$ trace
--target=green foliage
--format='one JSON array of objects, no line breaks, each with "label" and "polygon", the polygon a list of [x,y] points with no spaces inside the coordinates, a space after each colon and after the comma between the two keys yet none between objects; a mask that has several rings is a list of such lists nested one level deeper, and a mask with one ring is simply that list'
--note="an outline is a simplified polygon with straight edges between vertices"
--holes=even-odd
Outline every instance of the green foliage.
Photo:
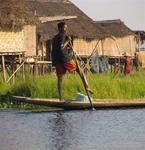
[{"label": "green foliage", "polygon": [[2,82],[0,80],[0,97],[2,95],[6,95],[10,90],[10,85]]},{"label": "green foliage", "polygon": [[[131,98],[129,99],[138,98],[145,98],[145,82],[144,84],[145,77],[145,73],[143,72],[132,72],[131,74],[127,76],[121,75],[114,78],[112,74],[110,73],[108,73],[98,74],[93,77],[94,82],[91,82],[91,84],[94,89],[95,89],[95,93],[94,98],[107,98],[105,99],[112,98],[116,99],[123,98]],[[92,76],[91,74],[90,76]],[[91,81],[91,79],[89,80]]]},{"label": "green foliage", "polygon": [[[91,96],[96,99],[98,98],[102,99],[113,98],[143,98],[145,97],[145,82],[144,84],[145,77],[145,73],[143,72],[132,72],[131,74],[127,76],[121,75],[114,77],[112,73],[93,74],[87,73],[87,78],[89,82],[89,84],[94,91],[94,94]],[[13,94],[25,96],[37,97],[48,98],[56,98],[58,97],[57,84],[57,79],[55,74],[51,74],[47,76],[42,76],[33,78],[31,77],[27,78],[27,80],[23,82],[19,82],[13,86],[12,90],[11,90]],[[74,74],[66,74],[63,79],[63,93],[65,98],[74,99],[78,91],[81,92],[85,94],[85,91],[80,78],[78,74],[76,73],[72,73]]]},{"label": "green foliage", "polygon": [[[114,77],[115,76],[111,73],[93,74],[89,73],[87,74],[87,78],[89,82],[90,87],[94,90],[94,94],[90,96],[96,99],[109,99],[114,98],[112,99],[126,98],[130,99],[137,98],[145,98],[145,71],[140,71],[142,72],[132,72],[129,76],[125,76],[122,74],[119,75]],[[14,95],[27,96],[43,98],[56,98],[58,97],[57,84],[57,80],[56,75],[53,73],[46,76],[42,76],[34,77],[31,75],[26,75],[24,81],[21,80],[19,76],[16,79],[15,84],[12,85],[1,82],[0,83],[0,98],[2,94],[3,95],[7,95],[9,93],[10,93]],[[78,74],[76,73],[72,73],[74,74],[66,74],[63,79],[63,92],[64,98],[69,99],[75,99],[77,92],[80,92],[86,94],[80,78]],[[0,103],[0,107],[4,107],[3,108],[7,107],[7,105],[11,103],[9,99],[7,98],[6,97],[5,103]]]}]

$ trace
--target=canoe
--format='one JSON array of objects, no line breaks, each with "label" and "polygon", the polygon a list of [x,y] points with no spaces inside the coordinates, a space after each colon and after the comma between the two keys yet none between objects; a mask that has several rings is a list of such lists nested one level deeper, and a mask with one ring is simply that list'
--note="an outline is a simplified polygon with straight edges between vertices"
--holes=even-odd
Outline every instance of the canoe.
[{"label": "canoe", "polygon": [[[45,106],[59,108],[67,110],[75,110],[90,109],[91,107],[90,103],[88,102],[72,100],[59,101],[58,99],[54,99],[38,98],[25,97],[19,96],[12,96],[12,100],[16,102],[22,102],[32,104],[42,105]],[[92,101],[93,107],[97,109],[115,108],[117,108],[136,107],[145,107],[145,99],[134,99],[130,100],[126,99],[121,99],[117,100],[117,103],[114,99],[110,99],[104,100],[106,99],[99,100],[101,99],[97,99]]]}]

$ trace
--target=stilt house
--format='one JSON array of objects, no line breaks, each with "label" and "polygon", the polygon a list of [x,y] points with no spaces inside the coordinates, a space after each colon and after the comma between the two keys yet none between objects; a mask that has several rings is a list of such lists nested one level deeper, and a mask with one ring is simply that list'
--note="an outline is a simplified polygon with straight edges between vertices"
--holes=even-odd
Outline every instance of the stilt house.
[{"label": "stilt house", "polygon": [[58,32],[57,28],[57,24],[58,22],[63,20],[67,23],[69,28],[69,32],[73,37],[73,43],[74,49],[77,54],[78,55],[82,57],[90,56],[95,47],[101,48],[101,43],[97,42],[104,37],[101,30],[95,26],[95,25],[91,18],[90,18],[79,9],[71,2],[67,0],[26,0],[26,4],[40,20],[41,22],[38,26],[37,31],[38,35],[37,45],[38,43],[37,50],[38,55],[44,55],[49,60],[51,59],[50,55],[51,51],[51,43],[52,39]]},{"label": "stilt house", "polygon": [[130,56],[134,56],[135,53],[137,48],[136,35],[120,20],[108,20],[106,21],[96,21],[96,28],[98,28],[100,26],[106,33],[105,37],[102,41],[102,55],[113,57],[118,57],[122,56],[123,53],[126,52],[130,54]]},{"label": "stilt house", "polygon": [[36,24],[35,16],[29,11],[25,8],[24,1],[22,0],[10,0],[12,1],[6,0],[0,0],[0,55],[12,55],[23,54],[27,56],[32,56],[36,55],[36,27],[35,22]]}]

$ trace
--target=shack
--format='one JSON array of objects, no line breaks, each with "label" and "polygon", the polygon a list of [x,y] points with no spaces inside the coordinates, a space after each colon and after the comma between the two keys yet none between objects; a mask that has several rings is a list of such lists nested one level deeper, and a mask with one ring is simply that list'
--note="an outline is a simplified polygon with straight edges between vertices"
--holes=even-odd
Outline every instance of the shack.
[{"label": "shack", "polygon": [[72,34],[73,40],[73,44],[74,50],[78,56],[82,57],[86,57],[90,56],[94,49],[101,49],[101,41],[100,41],[104,36],[101,30],[97,28],[96,30],[96,27],[94,23],[91,18],[90,18],[85,14],[71,2],[68,0],[34,0],[36,1],[30,0],[26,0],[26,4],[40,20],[42,22],[38,25],[37,32],[37,37],[38,35],[37,42],[37,51],[38,55],[43,55],[44,59],[51,60],[51,55],[50,57],[51,49],[51,43],[52,39],[57,33],[57,23],[62,20],[63,20],[67,23],[69,27],[69,32],[71,36]]},{"label": "shack", "polygon": [[117,20],[112,20],[98,21],[94,22],[96,23],[96,27],[100,26],[101,27],[106,31],[106,35],[107,35],[102,41],[102,54],[111,57],[121,57],[124,52],[126,52],[131,55],[129,56],[134,56],[135,52],[136,52],[137,46],[136,36],[124,23],[119,19]]},{"label": "shack", "polygon": [[22,58],[25,56],[36,56],[36,24],[37,20],[33,13],[31,12],[26,8],[25,9],[25,4],[23,0],[10,0],[12,1],[6,0],[0,0],[0,49],[0,60],[1,62],[0,67],[3,73],[3,79],[6,80],[6,68],[13,68],[10,72],[12,73],[14,70],[14,63],[21,63],[21,61],[20,57]]},{"label": "shack", "polygon": [[23,52],[28,56],[31,56],[36,55],[36,27],[35,22],[36,24],[35,16],[29,11],[25,9],[24,1],[22,0],[10,0],[12,1],[6,0],[0,0],[0,5],[1,3],[0,10],[0,53],[4,53]]}]

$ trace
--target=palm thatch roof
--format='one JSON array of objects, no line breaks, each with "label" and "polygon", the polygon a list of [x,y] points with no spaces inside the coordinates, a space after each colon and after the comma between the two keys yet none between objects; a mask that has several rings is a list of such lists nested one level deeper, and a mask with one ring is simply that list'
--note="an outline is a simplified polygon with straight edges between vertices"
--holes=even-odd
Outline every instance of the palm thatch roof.
[{"label": "palm thatch roof", "polygon": [[131,31],[132,30],[128,28],[124,23],[125,22],[123,22],[119,19],[115,20],[111,20],[99,21],[95,21],[95,22],[97,29],[99,25],[106,33],[106,37],[107,36],[122,37],[130,35],[136,35]]},{"label": "palm thatch roof", "polygon": [[[104,37],[103,33],[102,32],[103,29],[101,30],[97,28],[96,27],[92,19],[90,18],[85,14],[71,2],[67,0],[34,0],[36,1],[30,0],[25,0],[27,6],[39,17],[47,17],[72,16],[78,16],[70,19],[64,19],[67,24],[68,24],[70,33],[71,34],[76,37],[82,38],[93,39],[100,39]],[[57,32],[57,24],[59,20],[51,21],[39,24],[38,28],[38,32],[40,32],[43,36],[43,40],[51,39]]]},{"label": "palm thatch roof", "polygon": [[21,30],[24,25],[28,25],[35,24],[37,21],[36,17],[33,14],[33,13],[28,10],[25,6],[24,0],[0,0],[0,30]]}]

